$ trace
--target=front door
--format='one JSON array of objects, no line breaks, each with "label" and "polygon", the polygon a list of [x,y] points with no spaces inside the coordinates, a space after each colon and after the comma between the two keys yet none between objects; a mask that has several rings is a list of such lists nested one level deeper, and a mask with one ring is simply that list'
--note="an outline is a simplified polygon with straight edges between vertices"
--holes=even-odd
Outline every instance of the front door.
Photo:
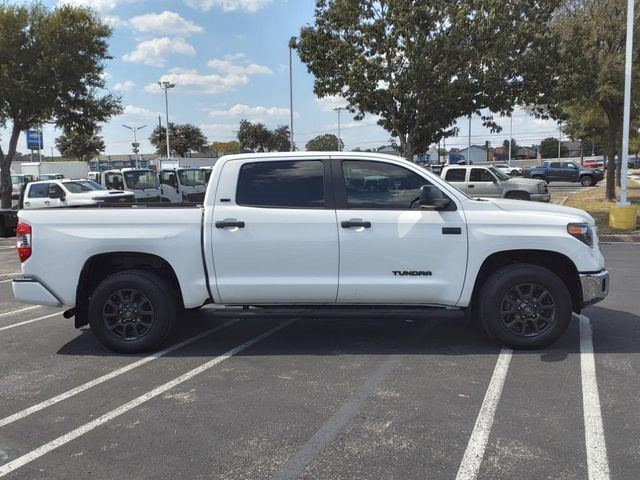
[{"label": "front door", "polygon": [[288,156],[287,160],[243,159],[226,162],[217,181],[213,217],[210,227],[212,241],[211,245],[215,279],[220,300],[226,304],[308,304],[331,303],[336,302],[338,277],[338,234],[331,190],[328,159],[292,159]]},{"label": "front door", "polygon": [[433,211],[420,208],[418,202],[421,186],[431,184],[428,178],[418,173],[418,167],[411,169],[393,163],[375,160],[337,160],[333,165],[336,189],[336,207],[340,245],[340,271],[338,297],[339,303],[390,304],[438,304],[453,305],[458,301],[464,282],[467,257],[467,229],[462,213],[452,198],[452,208],[445,211]]},{"label": "front door", "polygon": [[481,197],[501,197],[501,191],[496,177],[486,168],[472,168],[469,175],[469,181],[467,187],[468,188],[467,193],[474,196]]}]

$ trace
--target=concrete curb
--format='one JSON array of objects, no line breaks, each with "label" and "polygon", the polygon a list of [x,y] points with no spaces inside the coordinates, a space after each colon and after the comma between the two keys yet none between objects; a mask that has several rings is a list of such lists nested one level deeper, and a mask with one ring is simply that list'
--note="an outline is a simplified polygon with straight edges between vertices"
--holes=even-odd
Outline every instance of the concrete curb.
[{"label": "concrete curb", "polygon": [[606,234],[602,235],[599,235],[599,239],[600,243],[606,242],[607,243],[640,243],[640,234]]}]

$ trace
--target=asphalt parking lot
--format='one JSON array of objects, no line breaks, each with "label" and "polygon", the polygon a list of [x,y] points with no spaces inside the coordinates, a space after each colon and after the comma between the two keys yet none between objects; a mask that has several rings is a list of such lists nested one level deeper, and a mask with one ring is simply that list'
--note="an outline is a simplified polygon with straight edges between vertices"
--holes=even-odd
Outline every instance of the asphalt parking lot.
[{"label": "asphalt parking lot", "polygon": [[500,348],[457,312],[445,312],[410,321],[381,319],[250,319],[240,320],[215,318],[210,309],[184,315],[182,326],[163,352],[148,356],[118,356],[102,348],[88,329],[78,330],[55,309],[24,306],[13,302],[9,278],[20,268],[10,239],[1,239],[0,250],[0,477],[11,479],[295,479],[621,479],[636,479],[640,470],[640,383],[637,378],[640,365],[640,244],[603,245],[612,279],[609,299],[575,317],[566,335],[548,351],[512,352]]}]

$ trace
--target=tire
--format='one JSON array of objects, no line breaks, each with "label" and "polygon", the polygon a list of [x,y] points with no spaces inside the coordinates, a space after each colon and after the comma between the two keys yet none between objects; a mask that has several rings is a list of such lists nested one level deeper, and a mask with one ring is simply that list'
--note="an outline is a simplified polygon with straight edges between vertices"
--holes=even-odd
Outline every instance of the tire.
[{"label": "tire", "polygon": [[[572,317],[572,301],[570,292],[562,280],[554,273],[544,268],[530,264],[514,264],[499,269],[486,280],[478,298],[479,317],[486,332],[506,346],[516,349],[537,349],[546,347],[552,344],[566,331]],[[528,313],[529,317],[522,319]]]},{"label": "tire", "polygon": [[511,176],[518,176],[518,172],[519,174],[518,170],[512,170],[510,173]]},{"label": "tire", "polygon": [[166,338],[174,325],[176,316],[176,304],[174,292],[165,281],[153,274],[144,271],[130,270],[113,274],[100,283],[92,294],[89,304],[89,323],[94,334],[103,345],[113,351],[120,353],[139,353],[157,349]]},{"label": "tire", "polygon": [[584,187],[594,186],[596,182],[594,180],[592,176],[588,175],[585,175],[580,178],[580,184]]},{"label": "tire", "polygon": [[516,191],[512,191],[514,192],[508,192],[504,195],[506,199],[525,200],[530,200],[530,196],[531,195],[526,192]]}]

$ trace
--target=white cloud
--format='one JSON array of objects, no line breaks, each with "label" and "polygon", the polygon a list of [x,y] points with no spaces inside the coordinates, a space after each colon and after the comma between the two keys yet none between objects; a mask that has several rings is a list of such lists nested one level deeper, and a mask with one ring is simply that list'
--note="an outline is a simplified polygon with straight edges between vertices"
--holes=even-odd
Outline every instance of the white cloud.
[{"label": "white cloud", "polygon": [[199,125],[204,134],[212,141],[223,141],[236,140],[236,132],[239,127],[239,123],[215,123],[211,124],[203,124]]},{"label": "white cloud", "polygon": [[207,11],[213,8],[220,8],[224,11],[232,11],[241,10],[253,13],[267,6],[272,3],[272,0],[185,0],[185,3],[191,7],[206,11]]},{"label": "white cloud", "polygon": [[269,67],[245,62],[242,64],[237,64],[232,61],[236,60],[240,60],[244,58],[244,54],[236,54],[232,55],[228,55],[223,59],[217,59],[215,58],[208,61],[207,66],[216,71],[231,75],[242,75],[265,74],[272,74],[273,72]]},{"label": "white cloud", "polygon": [[[238,86],[247,84],[249,81],[249,77],[245,75],[233,75],[221,76],[216,74],[210,75],[204,75],[200,74],[195,70],[190,70],[178,68],[174,68],[160,78],[161,81],[168,81],[174,83],[183,91],[193,93],[212,94],[216,94],[234,91]],[[156,83],[145,86],[144,90],[150,93],[159,93],[162,91]]]},{"label": "white cloud", "polygon": [[62,5],[66,4],[76,6],[89,7],[98,12],[105,12],[113,10],[122,0],[60,0],[58,5]]},{"label": "white cloud", "polygon": [[144,41],[138,44],[135,50],[122,56],[124,61],[135,63],[141,63],[147,65],[160,67],[164,66],[166,58],[169,54],[176,54],[193,56],[196,52],[194,48],[182,38],[178,37],[174,38],[163,37]]},{"label": "white cloud", "polygon": [[345,99],[339,96],[326,96],[328,97],[316,98],[314,99],[315,103],[319,106],[319,108],[325,111],[330,111],[334,108],[341,107],[347,107],[348,103]]},{"label": "white cloud", "polygon": [[126,80],[128,81],[117,83],[115,84],[113,88],[114,91],[125,92],[131,91],[135,86],[134,82],[130,80]]},{"label": "white cloud", "polygon": [[169,11],[164,11],[158,14],[152,13],[134,17],[129,22],[132,28],[143,33],[163,33],[169,35],[173,34],[186,35],[194,33],[201,33],[205,29],[191,21],[185,19],[177,13]]},{"label": "white cloud", "polygon": [[134,119],[149,119],[156,118],[159,114],[158,112],[154,112],[148,109],[131,105],[126,105],[122,114],[123,117]]},{"label": "white cloud", "polygon": [[253,107],[241,104],[237,104],[226,110],[213,110],[209,112],[209,116],[214,117],[237,117],[252,118],[259,117],[257,118],[266,117],[287,117],[289,114],[289,108],[257,106]]}]

